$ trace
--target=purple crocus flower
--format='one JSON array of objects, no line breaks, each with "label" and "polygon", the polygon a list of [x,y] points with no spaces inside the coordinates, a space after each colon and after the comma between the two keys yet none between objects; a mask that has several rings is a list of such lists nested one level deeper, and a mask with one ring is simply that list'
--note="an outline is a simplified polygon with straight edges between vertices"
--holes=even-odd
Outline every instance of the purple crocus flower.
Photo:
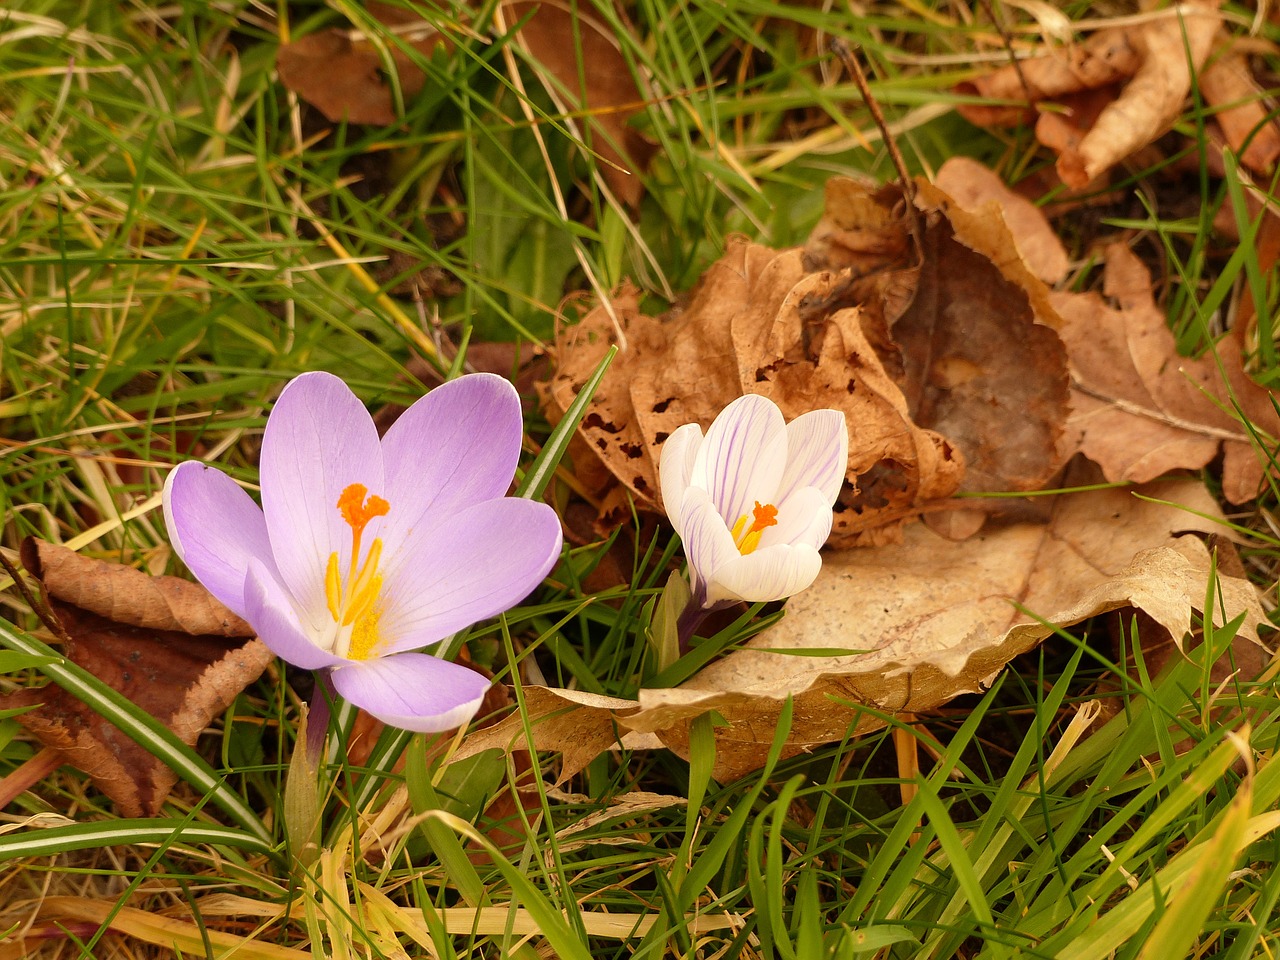
[{"label": "purple crocus flower", "polygon": [[249,622],[272,651],[296,667],[326,671],[335,690],[388,725],[421,732],[441,731],[466,723],[478,708],[490,681],[472,670],[417,650],[511,607],[536,588],[558,560],[562,539],[557,514],[543,503],[506,496],[521,448],[522,420],[517,392],[506,380],[491,374],[466,375],[438,387],[410,407],[379,440],[372,418],[357,397],[335,376],[317,371],[299,376],[284,387],[268,420],[261,450],[261,509],[229,476],[198,461],[183,462],[168,475],[163,497],[165,519],[175,550],[203,585],[226,606]]}]

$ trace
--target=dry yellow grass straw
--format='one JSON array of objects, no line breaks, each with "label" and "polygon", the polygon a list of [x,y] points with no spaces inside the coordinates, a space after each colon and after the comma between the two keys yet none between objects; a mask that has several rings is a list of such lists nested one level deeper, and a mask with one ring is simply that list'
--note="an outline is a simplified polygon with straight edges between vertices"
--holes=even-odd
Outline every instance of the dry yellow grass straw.
[{"label": "dry yellow grass straw", "polygon": [[257,941],[253,936],[245,937],[205,927],[203,931],[193,923],[130,907],[118,907],[114,901],[67,896],[55,896],[44,899],[39,908],[39,916],[67,920],[80,920],[100,924],[108,922],[112,931],[152,944],[168,948],[185,955],[202,956],[206,953],[206,942],[238,960],[310,960],[312,952]]}]

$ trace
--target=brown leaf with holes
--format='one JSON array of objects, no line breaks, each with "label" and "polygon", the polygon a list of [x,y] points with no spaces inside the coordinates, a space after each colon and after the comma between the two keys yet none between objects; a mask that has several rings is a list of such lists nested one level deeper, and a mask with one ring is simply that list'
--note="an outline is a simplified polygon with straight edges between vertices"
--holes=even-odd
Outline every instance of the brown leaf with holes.
[{"label": "brown leaf with holes", "polygon": [[1138,258],[1121,243],[1106,248],[1104,293],[1056,293],[1052,297],[1063,321],[1061,334],[1069,352],[1073,383],[1073,414],[1067,428],[1073,432],[1078,449],[1101,466],[1107,479],[1145,482],[1171,470],[1203,468],[1222,450],[1222,490],[1232,504],[1256,498],[1263,480],[1266,455],[1252,446],[1250,433],[1232,412],[1236,403],[1256,428],[1272,440],[1280,437],[1280,419],[1273,406],[1271,393],[1246,375],[1236,339],[1223,338],[1214,352],[1199,359],[1179,356],[1164,314],[1154,301],[1150,275]]},{"label": "brown leaf with holes", "polygon": [[[173,577],[153,577],[129,567],[83,557],[67,548],[29,538],[22,545],[23,566],[40,582],[45,599],[65,632],[64,655],[156,717],[191,747],[215,716],[220,715],[246,686],[256,680],[273,657],[246,623],[216,602],[202,586]],[[156,815],[178,777],[170,769],[79,700],[54,685],[19,691],[0,700],[4,708],[35,706],[16,719],[40,740],[86,772],[126,817]]]},{"label": "brown leaf with holes", "polygon": [[[778,251],[738,240],[707,270],[687,305],[656,319],[639,313],[636,292],[625,289],[608,308],[601,306],[560,333],[556,371],[545,392],[548,413],[558,419],[613,342],[623,345],[583,422],[574,460],[580,479],[604,499],[619,481],[646,509],[658,506],[656,469],[663,440],[680,425],[696,421],[706,427],[730,401],[748,392],[770,397],[790,420],[810,410],[831,406],[844,412],[850,433],[849,483],[836,506],[832,545],[870,545],[895,540],[903,523],[962,489],[997,491],[1038,489],[1064,461],[1060,439],[1068,410],[1065,353],[1052,327],[1057,322],[1046,289],[1021,260],[996,207],[970,214],[926,181],[917,185],[917,213],[907,214],[899,188],[872,189],[838,177],[828,184],[826,213],[806,248]],[[911,230],[918,218],[924,262],[916,265]],[[955,536],[970,534],[982,520],[961,522],[948,521]],[[603,514],[602,526],[625,515],[621,510]]]},{"label": "brown leaf with holes", "polygon": [[851,427],[850,478],[866,477],[861,490],[850,491],[837,513],[834,538],[856,540],[896,530],[920,502],[949,496],[959,483],[961,467],[944,438],[911,424],[902,394],[862,329],[859,312],[840,301],[840,276],[829,271],[808,272],[802,250],[776,251],[739,240],[705,273],[688,306],[657,319],[639,313],[634,293],[626,290],[612,305],[619,321],[620,339],[604,306],[562,331],[557,347],[558,367],[544,394],[550,415],[560,417],[611,342],[624,339],[628,348],[612,365],[579,432],[586,444],[578,448],[574,466],[601,491],[620,481],[644,508],[658,508],[656,470],[661,442],[682,423],[697,422],[707,426],[730,401],[748,392],[770,396],[789,420],[819,406],[844,410]]}]

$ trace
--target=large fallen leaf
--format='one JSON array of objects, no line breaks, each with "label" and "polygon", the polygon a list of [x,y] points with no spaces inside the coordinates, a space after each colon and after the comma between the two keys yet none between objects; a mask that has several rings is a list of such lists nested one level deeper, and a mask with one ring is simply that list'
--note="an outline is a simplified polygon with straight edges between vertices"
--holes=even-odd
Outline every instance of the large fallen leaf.
[{"label": "large fallen leaf", "polygon": [[1249,433],[1234,413],[1235,404],[1265,438],[1280,438],[1280,423],[1270,393],[1245,373],[1237,341],[1227,338],[1210,354],[1198,359],[1179,356],[1164,315],[1154,301],[1150,275],[1138,258],[1121,243],[1106,248],[1104,292],[1115,308],[1097,293],[1057,293],[1052,297],[1064,324],[1059,331],[1068,348],[1073,378],[1073,413],[1069,428],[1078,432],[1079,449],[1101,466],[1107,479],[1145,482],[1176,468],[1201,468],[1223,450],[1222,481],[1224,496],[1234,504],[1256,498],[1265,472],[1266,455],[1255,448]]},{"label": "large fallen leaf", "polygon": [[[1057,496],[1045,521],[992,528],[963,543],[948,541],[919,525],[906,529],[903,544],[828,554],[816,585],[790,600],[782,623],[706,668],[678,689],[642,690],[636,703],[608,701],[572,691],[540,690],[532,700],[535,737],[540,715],[556,717],[550,736],[536,739],[540,749],[569,749],[591,731],[619,737],[627,731],[648,733],[678,752],[686,750],[690,720],[712,709],[726,721],[716,727],[716,777],[731,779],[761,766],[770,747],[784,699],[794,698],[794,718],[784,752],[789,757],[882,725],[879,713],[928,711],[960,694],[984,690],[1007,662],[1050,636],[1054,625],[1071,625],[1104,612],[1131,606],[1146,613],[1177,639],[1186,635],[1203,605],[1212,561],[1201,539],[1187,532],[1217,530],[1218,508],[1201,483],[1183,478],[1154,485],[1141,492],[1184,507],[1144,500],[1129,490],[1105,490]],[[1223,575],[1218,582],[1221,607],[1212,613],[1216,624],[1245,613],[1241,635],[1256,643],[1258,626],[1265,618],[1251,583]],[[465,745],[463,754],[519,739],[521,720],[508,720],[485,732],[486,739]]]},{"label": "large fallen leaf", "polygon": [[923,181],[917,184],[916,205],[926,214],[920,282],[911,306],[891,325],[891,333],[900,350],[904,366],[904,387],[914,422],[945,436],[964,453],[966,472],[961,491],[1020,491],[1041,489],[1064,463],[1061,441],[1068,410],[1068,381],[1065,349],[1053,327],[1057,325],[1045,285],[1031,273],[996,208],[984,207],[978,214],[964,209],[938,187]]},{"label": "large fallen leaf", "polygon": [[[152,577],[123,565],[86,558],[64,547],[28,538],[22,549],[23,564],[40,582],[47,601],[66,634],[64,655],[162,721],[191,747],[200,734],[268,664],[274,656],[254,635],[253,630],[196,584],[173,577]],[[86,772],[127,818],[157,813],[178,777],[170,769],[80,701],[55,686],[18,691],[0,700],[4,708],[39,705],[16,718],[41,741]]]}]

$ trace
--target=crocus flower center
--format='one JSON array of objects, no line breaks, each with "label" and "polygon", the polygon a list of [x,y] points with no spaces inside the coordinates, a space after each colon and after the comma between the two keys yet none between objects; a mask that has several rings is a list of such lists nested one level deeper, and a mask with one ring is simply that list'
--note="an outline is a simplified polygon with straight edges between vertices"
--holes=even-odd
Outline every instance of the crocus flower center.
[{"label": "crocus flower center", "polygon": [[758,546],[763,532],[766,528],[777,524],[777,507],[771,504],[762,504],[756,501],[751,515],[744,514],[736,521],[731,530],[735,544],[742,555],[747,555],[753,552]]},{"label": "crocus flower center", "polygon": [[362,536],[370,521],[389,512],[389,503],[381,497],[370,495],[364,485],[356,483],[345,487],[337,502],[337,508],[352,531],[351,564],[344,580],[337,551],[329,556],[325,576],[325,593],[328,609],[336,625],[334,653],[354,659],[366,659],[374,653],[379,641],[378,624],[380,613],[377,602],[382,582],[378,567],[382,551],[382,539],[374,539],[362,561],[361,554]]}]

